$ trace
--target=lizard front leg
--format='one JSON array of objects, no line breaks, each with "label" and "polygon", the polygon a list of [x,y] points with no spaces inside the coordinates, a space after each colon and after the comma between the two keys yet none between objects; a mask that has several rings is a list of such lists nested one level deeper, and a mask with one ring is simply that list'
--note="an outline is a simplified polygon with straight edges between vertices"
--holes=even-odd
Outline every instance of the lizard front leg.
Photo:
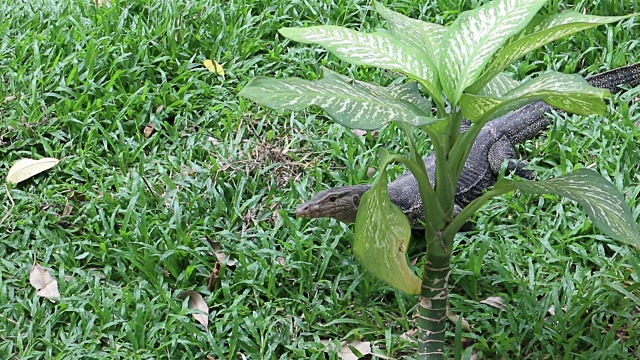
[{"label": "lizard front leg", "polygon": [[508,174],[513,173],[525,179],[532,180],[535,178],[533,171],[525,169],[528,164],[525,162],[517,159],[515,149],[512,143],[505,138],[503,138],[495,142],[490,148],[488,154],[488,161],[492,171],[497,176],[500,172],[501,166],[505,160],[507,161],[506,170]]}]

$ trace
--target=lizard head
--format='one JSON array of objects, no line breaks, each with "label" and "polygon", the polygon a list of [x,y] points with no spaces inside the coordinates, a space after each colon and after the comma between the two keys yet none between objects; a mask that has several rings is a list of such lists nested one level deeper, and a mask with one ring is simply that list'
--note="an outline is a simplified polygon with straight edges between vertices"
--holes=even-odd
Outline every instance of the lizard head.
[{"label": "lizard head", "polygon": [[354,186],[348,186],[338,187],[322,191],[315,195],[311,200],[300,205],[296,210],[296,216],[304,218],[317,218],[330,217],[346,223],[355,223],[357,212],[362,195],[372,187],[369,185],[356,185]]}]

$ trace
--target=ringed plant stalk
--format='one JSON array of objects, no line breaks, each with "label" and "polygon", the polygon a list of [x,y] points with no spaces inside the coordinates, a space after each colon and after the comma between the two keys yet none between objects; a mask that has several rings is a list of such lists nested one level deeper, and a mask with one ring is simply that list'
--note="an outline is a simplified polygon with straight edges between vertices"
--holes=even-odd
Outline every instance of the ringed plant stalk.
[{"label": "ringed plant stalk", "polygon": [[[239,94],[271,108],[298,111],[310,106],[320,106],[335,122],[350,128],[373,130],[394,122],[403,128],[410,156],[391,155],[380,148],[380,171],[370,188],[358,201],[353,252],[356,260],[374,276],[401,291],[419,296],[418,359],[445,359],[447,352],[445,337],[451,255],[454,236],[479,208],[492,198],[516,189],[539,194],[550,193],[569,197],[581,204],[596,226],[610,238],[636,246],[640,245],[640,235],[629,208],[620,192],[595,171],[581,170],[551,180],[533,181],[500,179],[492,188],[461,209],[455,203],[457,186],[466,169],[465,164],[484,125],[490,120],[540,99],[561,110],[582,115],[605,113],[608,90],[595,88],[579,76],[549,72],[523,83],[513,80],[503,72],[511,63],[547,43],[576,32],[624,19],[629,16],[610,17],[592,16],[570,11],[548,16],[535,15],[547,0],[494,0],[472,10],[464,12],[452,23],[444,26],[410,18],[374,2],[375,11],[387,22],[387,31],[365,33],[331,25],[280,29],[284,37],[298,42],[323,46],[343,61],[395,71],[404,75],[407,81],[401,85],[384,87],[352,79],[326,69],[322,80],[310,81],[298,78],[276,79],[261,76],[254,78]],[[411,234],[411,224],[404,211],[390,200],[386,168],[395,161],[409,167],[418,185],[421,200],[414,206],[423,213],[427,253],[421,280],[407,263],[406,253]],[[436,159],[435,172],[427,171],[413,136],[414,128],[420,128],[431,139]],[[513,157],[502,156],[517,176],[530,178]],[[509,149],[496,146],[495,151],[502,155],[509,153]]]}]

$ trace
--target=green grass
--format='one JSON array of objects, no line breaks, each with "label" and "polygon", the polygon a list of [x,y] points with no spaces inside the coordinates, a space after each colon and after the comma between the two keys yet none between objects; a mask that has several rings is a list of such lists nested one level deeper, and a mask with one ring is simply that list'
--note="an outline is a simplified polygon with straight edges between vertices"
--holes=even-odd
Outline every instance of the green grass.
[{"label": "green grass", "polygon": [[[377,146],[402,151],[396,127],[385,128],[378,136],[357,137],[314,110],[295,114],[265,110],[235,95],[255,75],[318,77],[323,66],[361,79],[386,84],[394,80],[390,73],[342,64],[323,50],[288,42],[276,33],[279,27],[312,24],[337,24],[370,31],[382,25],[363,0],[274,2],[256,0],[115,2],[111,8],[97,8],[89,1],[3,1],[0,12],[6,14],[0,28],[0,174],[19,158],[51,156],[65,160],[51,171],[9,189],[16,206],[0,228],[0,358],[33,359],[117,358],[324,359],[322,340],[371,340],[375,353],[408,360],[416,347],[400,336],[412,329],[417,299],[398,293],[361,271],[350,251],[351,228],[331,220],[302,220],[294,218],[293,209],[316,192],[333,186],[366,182],[367,167],[374,166]],[[640,357],[640,301],[638,252],[601,236],[576,203],[555,197],[516,194],[497,199],[479,213],[475,232],[459,236],[455,255],[451,307],[474,327],[463,336],[472,339],[482,358],[556,358],[623,359]],[[637,218],[640,214],[640,137],[637,92],[615,97],[607,117],[559,117],[548,132],[518,149],[544,179],[579,167],[593,166],[624,192]],[[589,74],[640,60],[638,20],[633,19],[563,39],[528,56],[511,70],[521,78],[548,69]],[[413,16],[446,23],[481,1],[442,0],[438,2],[394,1],[392,8]],[[34,258],[58,278],[62,299],[53,303],[37,296],[28,279]],[[576,1],[575,9],[599,15],[620,15],[640,10],[636,3],[625,0]],[[178,293],[191,288],[201,293],[210,307],[210,331],[196,323]],[[220,283],[213,293],[206,286],[216,260],[210,242],[216,240],[237,264],[222,270]],[[216,77],[201,65],[207,57],[225,65],[226,78]],[[508,311],[501,312],[478,301],[490,296],[504,296]],[[5,190],[0,191],[0,218],[10,211],[11,204]],[[544,12],[574,7],[564,2],[550,0]],[[148,122],[158,130],[148,139],[142,133]],[[74,206],[70,216],[60,217],[67,204]]]}]

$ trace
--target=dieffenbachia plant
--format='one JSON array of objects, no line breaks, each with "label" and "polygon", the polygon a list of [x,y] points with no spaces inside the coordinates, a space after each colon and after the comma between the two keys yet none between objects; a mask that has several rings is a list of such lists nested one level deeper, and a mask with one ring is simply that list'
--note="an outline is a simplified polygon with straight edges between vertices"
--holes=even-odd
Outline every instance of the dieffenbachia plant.
[{"label": "dieffenbachia plant", "polygon": [[[404,85],[383,87],[351,79],[327,70],[321,80],[309,81],[299,78],[279,79],[257,76],[241,91],[241,95],[268,107],[298,111],[310,106],[319,106],[336,122],[350,128],[377,129],[391,122],[399,124],[405,132],[411,156],[407,158],[380,151],[380,171],[371,188],[362,198],[356,221],[353,250],[356,258],[371,273],[399,290],[420,296],[418,330],[418,359],[443,359],[445,355],[445,325],[451,257],[454,236],[466,221],[491,198],[518,189],[527,192],[567,196],[581,204],[597,227],[613,239],[637,246],[640,242],[640,233],[622,196],[613,186],[594,171],[582,170],[549,180],[539,181],[521,181],[502,179],[491,189],[467,206],[454,219],[453,212],[456,187],[469,152],[480,130],[492,118],[536,100],[543,100],[560,109],[579,114],[605,114],[608,90],[595,88],[579,77],[550,72],[521,84],[501,74],[511,63],[547,43],[572,33],[626,18],[592,16],[569,11],[549,16],[535,15],[548,0],[494,0],[473,10],[464,12],[448,27],[406,17],[374,2],[375,11],[387,21],[388,31],[364,33],[338,26],[317,26],[279,29],[282,36],[303,43],[321,45],[345,62],[398,71],[409,80]],[[426,260],[422,280],[409,268],[405,254],[410,235],[410,226],[403,212],[388,199],[386,167],[398,161],[406,165],[418,180],[425,213]],[[436,157],[436,187],[432,186],[412,134],[413,127],[419,127],[430,137]],[[460,135],[463,116],[473,121],[469,129]]]}]

